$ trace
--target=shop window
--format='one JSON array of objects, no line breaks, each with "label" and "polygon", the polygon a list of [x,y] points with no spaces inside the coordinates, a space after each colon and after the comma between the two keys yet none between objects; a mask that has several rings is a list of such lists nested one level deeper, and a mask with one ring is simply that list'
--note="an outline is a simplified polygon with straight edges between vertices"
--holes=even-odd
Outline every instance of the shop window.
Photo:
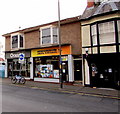
[{"label": "shop window", "polygon": [[56,27],[49,27],[47,28],[41,28],[41,45],[54,44],[58,43],[58,28]]},{"label": "shop window", "polygon": [[118,29],[118,38],[120,44],[120,20],[117,21]]},{"label": "shop window", "polygon": [[111,22],[107,22],[98,24],[99,32],[99,36],[100,44],[106,44],[115,43],[115,34],[114,21],[109,21]]},{"label": "shop window", "polygon": [[57,57],[43,57],[39,58],[35,58],[35,63],[34,61],[35,65],[35,77],[46,78],[59,78],[59,58]]},{"label": "shop window", "polygon": [[22,64],[20,64],[18,59],[8,60],[8,76],[12,76],[13,74],[13,76],[18,75],[20,75],[20,71],[22,76],[26,77],[30,77],[30,64],[27,64],[31,61],[30,60],[29,58],[26,58],[24,63]]},{"label": "shop window", "polygon": [[24,38],[23,40],[23,35],[18,34],[16,35],[12,35],[11,38],[11,48],[14,49],[23,48]]},{"label": "shop window", "polygon": [[91,26],[91,30],[92,40],[93,46],[96,45],[97,45],[97,33],[96,24]]}]

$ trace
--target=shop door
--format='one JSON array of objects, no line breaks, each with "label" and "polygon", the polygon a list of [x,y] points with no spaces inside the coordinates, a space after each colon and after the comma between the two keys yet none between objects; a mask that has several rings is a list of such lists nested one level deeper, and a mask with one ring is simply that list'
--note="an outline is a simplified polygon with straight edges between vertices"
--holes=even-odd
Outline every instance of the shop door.
[{"label": "shop door", "polygon": [[62,63],[62,74],[63,82],[68,82],[69,78],[68,80],[68,63],[69,62],[65,61],[63,62]]},{"label": "shop door", "polygon": [[74,80],[77,81],[82,81],[82,60],[74,60]]}]

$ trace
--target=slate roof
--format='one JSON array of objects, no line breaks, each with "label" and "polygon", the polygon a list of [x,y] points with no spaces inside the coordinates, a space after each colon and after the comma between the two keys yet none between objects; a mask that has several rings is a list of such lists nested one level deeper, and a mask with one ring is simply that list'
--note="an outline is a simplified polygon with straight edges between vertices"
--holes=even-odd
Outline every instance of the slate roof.
[{"label": "slate roof", "polygon": [[104,14],[111,12],[111,13],[115,11],[120,11],[120,0],[118,2],[114,2],[110,1],[100,3],[95,5],[95,6],[88,8],[86,8],[82,16],[81,15],[81,20],[88,19],[92,17]]}]

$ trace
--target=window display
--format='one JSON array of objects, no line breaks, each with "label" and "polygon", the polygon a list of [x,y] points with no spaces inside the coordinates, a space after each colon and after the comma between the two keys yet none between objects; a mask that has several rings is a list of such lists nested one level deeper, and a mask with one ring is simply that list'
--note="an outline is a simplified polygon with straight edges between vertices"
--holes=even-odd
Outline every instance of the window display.
[{"label": "window display", "polygon": [[41,65],[36,65],[35,74],[36,77],[45,78],[59,78],[59,69],[55,69],[54,71],[53,66],[53,64],[48,64],[44,65],[40,64]]},{"label": "window display", "polygon": [[39,58],[35,58],[35,77],[46,78],[59,78],[59,57],[43,57]]},{"label": "window display", "polygon": [[53,78],[53,65],[49,64],[47,65],[39,65],[37,66],[38,68],[37,72],[38,70],[37,75],[39,77]]}]

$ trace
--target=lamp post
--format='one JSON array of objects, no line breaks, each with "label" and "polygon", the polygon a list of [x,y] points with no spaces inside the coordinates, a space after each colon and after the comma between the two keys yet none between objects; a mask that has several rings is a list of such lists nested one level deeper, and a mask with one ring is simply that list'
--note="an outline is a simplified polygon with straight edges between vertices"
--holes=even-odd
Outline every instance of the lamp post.
[{"label": "lamp post", "polygon": [[59,38],[59,69],[60,83],[60,88],[63,88],[63,84],[62,75],[62,66],[61,53],[62,49],[61,51],[61,35],[60,22],[60,4],[59,0],[58,1],[58,24],[59,36],[58,34]]}]

